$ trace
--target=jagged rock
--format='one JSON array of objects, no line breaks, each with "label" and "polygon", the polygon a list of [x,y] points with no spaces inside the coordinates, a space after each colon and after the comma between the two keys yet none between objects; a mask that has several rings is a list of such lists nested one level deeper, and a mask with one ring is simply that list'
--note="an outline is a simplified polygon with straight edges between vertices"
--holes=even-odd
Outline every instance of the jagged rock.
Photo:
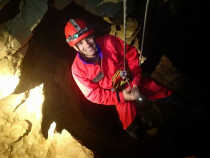
[{"label": "jagged rock", "polygon": [[27,43],[30,39],[32,36],[32,32],[34,29],[39,23],[46,12],[48,8],[47,5],[47,0],[27,0],[25,1],[21,1],[20,6],[20,13],[14,18],[10,20],[5,23],[0,25],[0,68],[1,66],[0,73],[0,99],[7,96],[13,92],[19,82],[20,72],[20,66],[25,54],[27,50]]},{"label": "jagged rock", "polygon": [[[141,29],[140,25],[139,25],[137,20],[133,18],[129,18],[131,17],[127,18],[126,35],[126,43],[130,45],[132,45],[137,48],[138,52],[140,53],[139,41],[138,38],[139,40],[138,34]],[[122,25],[113,24],[111,23],[113,22],[109,21],[109,18],[104,18],[105,21],[112,24],[112,26],[111,24],[111,29],[110,34],[115,36],[123,40],[124,40],[124,26]],[[146,57],[142,56],[141,63],[143,63],[146,59]]]},{"label": "jagged rock", "polygon": [[5,57],[1,59],[0,60],[0,68],[1,66],[0,73],[0,99],[7,96],[13,92],[19,82],[20,72],[20,67],[25,54],[27,49],[27,46],[17,51],[16,52],[16,53]]},{"label": "jagged rock", "polygon": [[182,84],[185,79],[186,78],[182,75],[184,74],[179,73],[170,60],[167,56],[163,55],[160,59],[160,60],[157,66],[156,66],[154,71],[152,72],[151,77],[160,83],[173,90],[178,91]]},{"label": "jagged rock", "polygon": [[61,158],[65,157],[82,158],[93,158],[94,156],[92,152],[85,147],[83,146],[71,136],[69,132],[65,130],[62,130],[61,134],[58,133],[54,134],[53,138],[47,140],[52,142],[49,148],[48,155],[50,157]]},{"label": "jagged rock", "polygon": [[16,53],[17,50],[21,47],[21,43],[13,36],[9,33],[5,25],[4,23],[4,25],[0,25],[0,60],[6,56],[9,55]]},{"label": "jagged rock", "polygon": [[49,139],[45,139],[41,133],[42,112],[42,108],[44,100],[43,89],[43,84],[42,84],[29,91],[29,95],[25,95],[25,93],[20,94],[12,95],[0,100],[0,156],[2,158],[20,158],[32,158],[30,157],[39,158],[61,158],[65,157],[84,158],[93,158],[94,156],[92,152],[84,146],[83,146],[65,130],[60,133],[51,134],[51,136]]},{"label": "jagged rock", "polygon": [[[127,44],[131,44],[134,40],[138,41],[137,40],[137,35],[139,32],[141,28],[140,27],[137,20],[133,18],[127,18],[126,36],[126,40]],[[111,29],[110,34],[115,36],[123,40],[124,40],[124,27],[123,25],[119,25],[119,26],[115,24],[114,23],[111,27]],[[138,48],[138,43],[137,41],[136,43],[136,48]]]}]

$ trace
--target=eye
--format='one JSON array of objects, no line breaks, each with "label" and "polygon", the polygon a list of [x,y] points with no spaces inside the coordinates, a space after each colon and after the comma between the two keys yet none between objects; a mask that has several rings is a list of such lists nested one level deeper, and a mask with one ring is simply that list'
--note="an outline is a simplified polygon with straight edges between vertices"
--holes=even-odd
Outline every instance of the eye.
[{"label": "eye", "polygon": [[94,41],[92,36],[90,36],[86,39],[90,42]]}]

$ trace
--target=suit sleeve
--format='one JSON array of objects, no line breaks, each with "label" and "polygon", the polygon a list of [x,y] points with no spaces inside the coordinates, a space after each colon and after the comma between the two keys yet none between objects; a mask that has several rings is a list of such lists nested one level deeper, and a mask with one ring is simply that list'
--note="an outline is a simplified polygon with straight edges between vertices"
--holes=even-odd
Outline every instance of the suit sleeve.
[{"label": "suit sleeve", "polygon": [[72,73],[73,77],[76,83],[83,94],[86,98],[88,100],[92,102],[97,104],[110,105],[114,105],[125,102],[124,98],[123,97],[122,92],[117,93],[109,89],[104,89],[100,87],[97,83],[95,83],[88,79],[83,76],[77,74],[73,72]]}]

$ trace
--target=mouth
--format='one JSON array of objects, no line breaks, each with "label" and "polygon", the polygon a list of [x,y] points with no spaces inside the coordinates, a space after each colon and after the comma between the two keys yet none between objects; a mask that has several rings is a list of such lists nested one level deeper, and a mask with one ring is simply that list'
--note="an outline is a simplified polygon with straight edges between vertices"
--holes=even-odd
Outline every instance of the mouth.
[{"label": "mouth", "polygon": [[87,51],[92,51],[93,49],[94,48],[91,47],[87,48]]},{"label": "mouth", "polygon": [[92,47],[90,47],[86,49],[88,50],[86,51],[91,52],[96,52],[96,49]]}]

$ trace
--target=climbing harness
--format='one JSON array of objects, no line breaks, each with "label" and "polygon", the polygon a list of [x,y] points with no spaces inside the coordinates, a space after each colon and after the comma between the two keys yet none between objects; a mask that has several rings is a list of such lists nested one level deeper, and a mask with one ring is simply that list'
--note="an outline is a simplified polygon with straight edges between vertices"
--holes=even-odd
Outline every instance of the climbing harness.
[{"label": "climbing harness", "polygon": [[[126,84],[130,82],[128,82],[129,80],[128,75],[126,74],[121,74],[125,72],[127,73],[126,71],[118,70],[117,71],[112,78],[112,86],[114,91],[120,91],[125,88]],[[126,78],[122,78],[125,76],[126,76]]]}]

